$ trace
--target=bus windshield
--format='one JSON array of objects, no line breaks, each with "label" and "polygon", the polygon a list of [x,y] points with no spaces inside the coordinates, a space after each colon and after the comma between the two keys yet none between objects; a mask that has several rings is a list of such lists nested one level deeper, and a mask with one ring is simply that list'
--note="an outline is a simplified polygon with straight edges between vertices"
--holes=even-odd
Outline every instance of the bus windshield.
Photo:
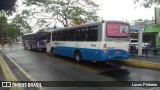
[{"label": "bus windshield", "polygon": [[40,32],[38,35],[38,39],[42,40],[46,40],[47,38],[47,34],[49,33],[45,32]]},{"label": "bus windshield", "polygon": [[129,25],[127,24],[121,23],[117,23],[113,22],[115,23],[111,22],[109,23],[107,23],[106,26],[106,33],[107,31],[106,35],[109,37],[128,37],[129,35]]}]

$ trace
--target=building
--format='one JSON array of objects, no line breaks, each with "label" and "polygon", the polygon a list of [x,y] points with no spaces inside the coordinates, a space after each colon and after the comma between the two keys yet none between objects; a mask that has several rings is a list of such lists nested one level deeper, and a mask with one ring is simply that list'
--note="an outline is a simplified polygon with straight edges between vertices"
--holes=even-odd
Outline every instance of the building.
[{"label": "building", "polygon": [[136,21],[131,21],[129,22],[130,26],[131,39],[138,39],[138,32],[140,29],[143,33],[145,26],[145,25],[144,21],[140,20],[134,20]]},{"label": "building", "polygon": [[160,26],[155,24],[156,23],[151,23],[153,24],[146,24],[144,31],[144,33],[143,37],[147,40],[149,40],[147,41],[151,43],[150,44],[155,46],[156,47],[160,47]]},{"label": "building", "polygon": [[156,47],[160,47],[160,26],[154,23],[156,22],[154,20],[148,21],[150,20],[142,21],[137,20],[135,21],[128,22],[130,23],[130,28],[131,38],[134,39],[138,39],[138,32],[140,29],[143,33],[143,40],[142,38],[143,42],[147,42],[148,43],[152,46]]}]

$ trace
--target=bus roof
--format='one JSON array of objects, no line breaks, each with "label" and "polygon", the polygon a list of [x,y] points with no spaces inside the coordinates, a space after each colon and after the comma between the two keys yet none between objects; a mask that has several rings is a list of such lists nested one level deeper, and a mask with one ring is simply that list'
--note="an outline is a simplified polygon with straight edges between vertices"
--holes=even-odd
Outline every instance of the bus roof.
[{"label": "bus roof", "polygon": [[23,36],[26,35],[30,35],[37,34],[35,32],[33,33],[29,33],[23,34]]},{"label": "bus roof", "polygon": [[120,23],[129,24],[127,22],[119,21],[110,20],[106,21],[102,20],[103,21],[89,23],[81,24],[83,25],[71,26],[65,27],[54,29],[49,30],[48,32],[59,31],[60,30],[67,29],[80,28],[86,26],[97,25],[103,23],[107,22],[105,23],[110,22]]},{"label": "bus roof", "polygon": [[37,32],[29,33],[23,34],[23,36],[26,35],[31,35],[39,33],[48,33],[46,31],[42,32],[43,31],[39,31]]},{"label": "bus roof", "polygon": [[86,23],[81,25],[73,26],[64,27],[55,29],[51,29],[51,30],[47,32],[60,31],[58,30],[68,29],[79,28],[85,26],[94,25],[102,23],[103,22],[95,22],[97,23],[93,22],[95,23]]}]

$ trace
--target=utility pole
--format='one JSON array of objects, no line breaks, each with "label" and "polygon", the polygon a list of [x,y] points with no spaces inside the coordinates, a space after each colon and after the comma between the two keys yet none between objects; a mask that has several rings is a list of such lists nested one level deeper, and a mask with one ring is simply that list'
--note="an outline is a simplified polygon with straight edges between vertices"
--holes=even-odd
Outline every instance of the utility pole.
[{"label": "utility pole", "polygon": [[142,30],[138,30],[138,56],[142,56]]}]

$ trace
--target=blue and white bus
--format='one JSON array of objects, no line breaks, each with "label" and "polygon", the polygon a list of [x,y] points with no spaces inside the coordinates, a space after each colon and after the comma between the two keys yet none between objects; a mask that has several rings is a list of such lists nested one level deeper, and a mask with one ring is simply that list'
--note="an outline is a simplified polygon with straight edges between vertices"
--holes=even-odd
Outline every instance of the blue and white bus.
[{"label": "blue and white bus", "polygon": [[117,21],[103,21],[99,22],[80,25],[79,26],[69,27],[60,28],[52,30],[49,32],[50,34],[47,45],[47,52],[64,56],[76,58],[74,59],[79,62],[82,60],[98,61],[117,60],[125,60],[129,58],[130,56],[130,45],[129,47],[130,39],[129,24],[125,22]]},{"label": "blue and white bus", "polygon": [[40,49],[41,49],[45,50],[46,48],[47,40],[47,36],[48,32],[38,32],[34,33],[28,33],[23,35],[22,38],[22,44],[25,49],[35,50]]}]

